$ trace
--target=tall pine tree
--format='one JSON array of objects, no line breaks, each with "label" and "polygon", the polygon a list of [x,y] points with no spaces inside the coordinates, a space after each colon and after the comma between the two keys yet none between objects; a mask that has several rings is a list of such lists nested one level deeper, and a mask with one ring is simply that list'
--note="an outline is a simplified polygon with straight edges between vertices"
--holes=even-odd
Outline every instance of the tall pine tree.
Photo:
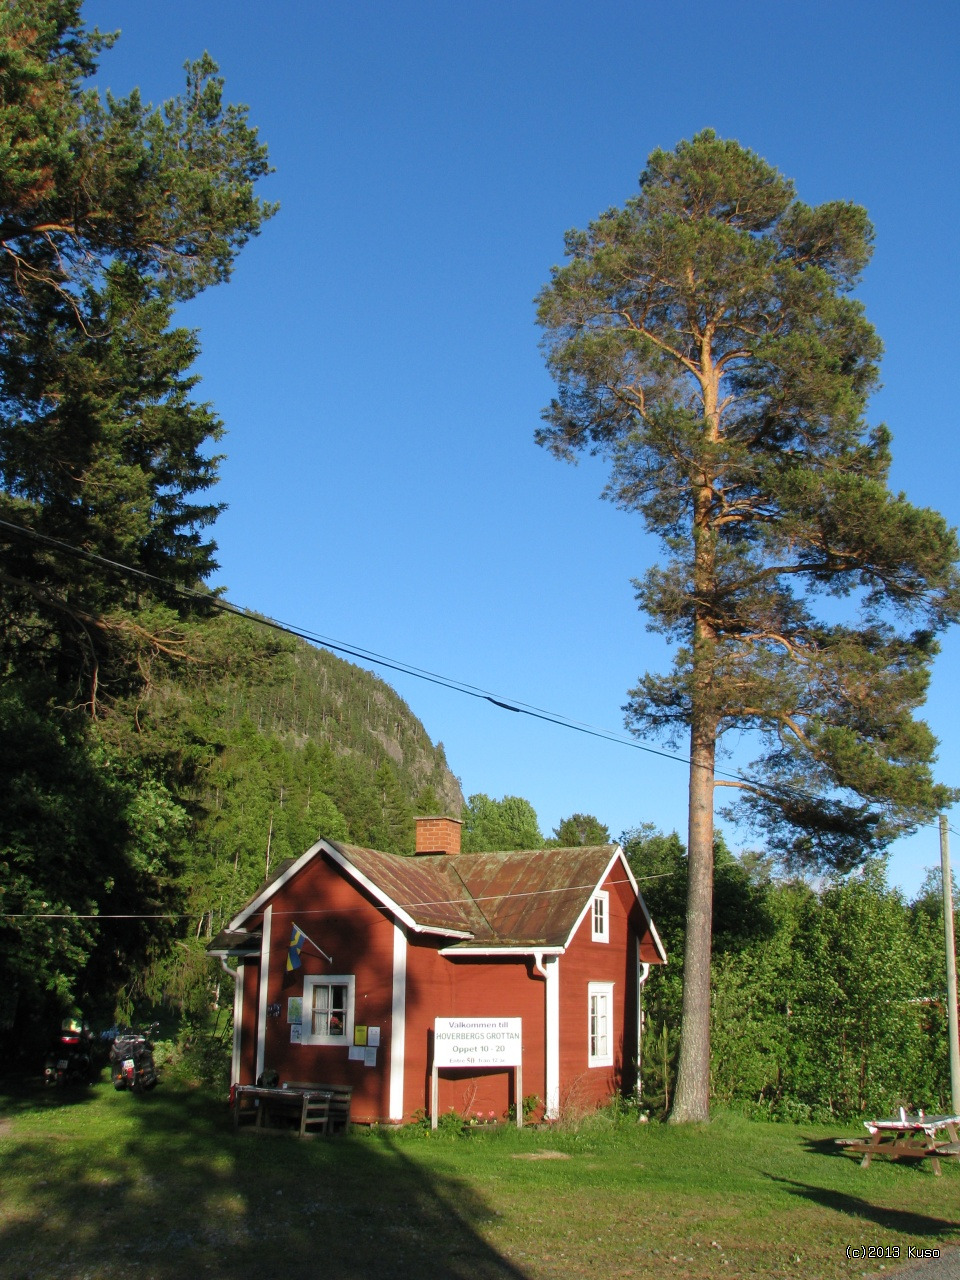
[{"label": "tall pine tree", "polygon": [[[740,794],[739,810],[787,861],[845,868],[931,816],[950,796],[931,776],[936,741],[914,714],[924,700],[937,632],[957,617],[959,599],[956,537],[937,513],[916,508],[888,489],[890,434],[866,423],[867,398],[876,384],[881,343],[851,292],[871,254],[872,230],[863,209],[841,201],[810,208],[796,199],[792,183],[752,152],[707,130],[673,150],[651,154],[636,197],[565,239],[569,263],[557,269],[538,299],[548,364],[560,388],[537,439],[563,459],[585,448],[611,461],[607,498],[639,515],[664,545],[665,559],[635,586],[652,628],[677,645],[670,675],[644,675],[625,708],[631,729],[672,741],[689,734],[689,865],[680,1068],[673,1119],[700,1120],[708,1117],[710,970],[715,785],[734,786]],[[717,744],[730,729],[753,736],[761,753],[738,781],[715,778]]]}]

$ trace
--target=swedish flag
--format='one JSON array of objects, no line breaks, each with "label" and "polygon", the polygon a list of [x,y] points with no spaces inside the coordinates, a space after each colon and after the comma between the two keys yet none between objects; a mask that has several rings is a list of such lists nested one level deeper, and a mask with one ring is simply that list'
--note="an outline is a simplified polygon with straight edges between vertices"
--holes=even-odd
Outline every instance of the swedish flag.
[{"label": "swedish flag", "polygon": [[300,928],[293,923],[286,964],[286,971],[292,971],[301,967],[300,952],[306,939]]}]

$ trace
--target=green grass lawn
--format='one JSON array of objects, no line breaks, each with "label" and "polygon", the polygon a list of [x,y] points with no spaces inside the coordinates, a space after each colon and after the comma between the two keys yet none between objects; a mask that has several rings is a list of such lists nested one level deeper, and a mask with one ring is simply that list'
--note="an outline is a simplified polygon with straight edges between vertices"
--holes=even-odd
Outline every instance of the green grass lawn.
[{"label": "green grass lawn", "polygon": [[[293,1280],[411,1277],[415,1280],[575,1277],[831,1277],[874,1273],[881,1263],[847,1259],[846,1246],[900,1249],[900,1260],[886,1259],[887,1271],[907,1262],[907,1249],[960,1244],[960,1166],[947,1164],[940,1179],[926,1163],[875,1162],[866,1172],[833,1145],[836,1129],[758,1124],[722,1114],[707,1128],[678,1128],[594,1119],[573,1130],[478,1130],[467,1137],[362,1131],[347,1139],[300,1141],[288,1136],[234,1135],[225,1104],[205,1093],[164,1084],[142,1100],[104,1084],[72,1096],[25,1084],[0,1089],[0,1277],[140,1280],[193,1277]],[[527,1158],[549,1151],[569,1158]]]}]

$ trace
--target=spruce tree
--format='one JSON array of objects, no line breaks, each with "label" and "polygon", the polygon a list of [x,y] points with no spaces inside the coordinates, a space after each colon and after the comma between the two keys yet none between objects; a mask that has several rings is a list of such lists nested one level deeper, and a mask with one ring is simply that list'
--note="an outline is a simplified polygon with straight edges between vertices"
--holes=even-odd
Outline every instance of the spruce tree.
[{"label": "spruce tree", "polygon": [[[864,209],[839,200],[811,208],[797,199],[791,182],[748,149],[706,130],[672,150],[652,153],[635,197],[566,237],[568,264],[556,268],[538,300],[548,365],[560,388],[537,439],[561,459],[585,449],[610,460],[609,500],[638,514],[663,543],[665,559],[634,585],[651,627],[676,646],[671,673],[643,675],[625,707],[628,725],[639,735],[689,741],[689,881],[686,917],[682,1041],[674,1120],[708,1118],[710,970],[715,785],[737,789],[736,814],[753,822],[785,861],[844,869],[931,817],[951,796],[931,775],[936,740],[914,714],[924,699],[938,631],[956,619],[959,601],[956,536],[937,513],[916,508],[888,488],[890,433],[866,422],[867,400],[877,381],[881,343],[852,292],[870,256],[873,232]],[[736,778],[716,776],[717,745],[730,729],[757,742],[759,757]]]},{"label": "spruce tree", "polygon": [[156,110],[134,92],[121,100],[84,87],[101,51],[116,38],[83,28],[80,0],[11,0],[0,9],[0,492],[3,658],[21,671],[29,663],[82,690],[81,698],[94,712],[110,636],[131,628],[114,611],[134,604],[145,587],[61,553],[50,538],[181,584],[195,585],[215,569],[213,542],[203,533],[220,508],[204,496],[217,477],[209,447],[221,426],[207,406],[192,399],[196,335],[170,326],[173,305],[228,277],[237,252],[275,210],[254,196],[255,182],[269,171],[266,152],[241,107],[225,105],[216,65],[206,54],[186,68],[186,91]]}]

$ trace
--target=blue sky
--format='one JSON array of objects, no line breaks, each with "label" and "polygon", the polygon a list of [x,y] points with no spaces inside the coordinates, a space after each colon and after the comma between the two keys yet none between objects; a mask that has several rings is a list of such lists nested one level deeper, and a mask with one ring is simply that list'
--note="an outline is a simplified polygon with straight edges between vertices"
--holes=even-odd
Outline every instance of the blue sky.
[{"label": "blue sky", "polygon": [[[957,257],[958,16],[955,4],[834,3],[580,3],[301,2],[89,0],[86,22],[124,34],[102,61],[99,84],[159,101],[179,91],[183,62],[208,49],[221,65],[230,101],[247,102],[277,170],[261,190],[283,208],[240,258],[233,281],[184,307],[181,321],[201,329],[203,394],[228,426],[219,497],[230,505],[217,527],[223,582],[235,603],[590,724],[621,730],[625,694],[645,670],[666,669],[669,655],[636,610],[630,584],[658,555],[638,520],[601,501],[602,464],[561,465],[532,441],[552,388],[539,351],[531,301],[562,256],[562,232],[631,197],[648,154],[709,126],[757,151],[793,180],[805,202],[849,198],[866,206],[876,227],[876,251],[859,293],[886,346],[882,386],[870,414],[894,431],[893,486],[960,523],[955,416]],[[645,821],[685,832],[686,777],[683,765],[558,729],[407,677],[388,677],[438,741],[467,793],[522,794],[536,807],[544,834],[573,811],[595,812],[616,833]],[[927,716],[941,740],[939,777],[960,783],[958,637],[951,633],[938,660]],[[940,855],[933,827],[894,847],[890,877],[912,894]]]}]

